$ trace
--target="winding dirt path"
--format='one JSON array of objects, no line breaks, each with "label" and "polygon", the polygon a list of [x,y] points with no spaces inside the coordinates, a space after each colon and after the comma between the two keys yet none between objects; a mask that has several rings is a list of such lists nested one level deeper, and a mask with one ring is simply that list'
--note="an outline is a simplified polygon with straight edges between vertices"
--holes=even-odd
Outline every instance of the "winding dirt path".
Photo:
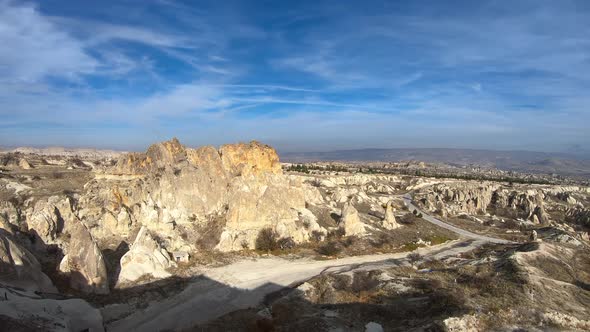
[{"label": "winding dirt path", "polygon": [[[144,331],[177,330],[190,327],[216,318],[233,311],[255,306],[262,302],[265,296],[288,287],[292,287],[323,273],[335,273],[349,271],[408,265],[407,257],[411,252],[368,255],[342,258],[334,260],[318,261],[307,259],[289,260],[276,257],[243,260],[229,265],[204,271],[203,276],[191,284],[179,294],[159,302],[153,303],[144,309],[106,326],[108,331]],[[436,246],[421,248],[416,251],[425,258],[443,258],[469,251],[481,245],[482,241],[463,240],[449,242]]]}]

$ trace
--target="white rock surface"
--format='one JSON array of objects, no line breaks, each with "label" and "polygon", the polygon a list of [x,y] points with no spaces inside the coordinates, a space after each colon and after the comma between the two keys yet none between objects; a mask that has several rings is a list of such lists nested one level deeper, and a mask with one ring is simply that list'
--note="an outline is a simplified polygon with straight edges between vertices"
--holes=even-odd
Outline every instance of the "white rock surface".
[{"label": "white rock surface", "polygon": [[52,281],[42,272],[40,263],[37,260],[28,250],[18,244],[2,229],[0,229],[0,281],[4,284],[10,285],[34,291],[51,292],[57,292],[57,290],[53,285]]},{"label": "white rock surface", "polygon": [[385,216],[382,223],[383,227],[389,230],[392,230],[400,227],[401,225],[397,223],[395,216],[393,212],[393,201],[390,200],[386,205],[385,212]]},{"label": "white rock surface", "polygon": [[171,258],[170,254],[157,243],[151,235],[149,231],[146,227],[142,227],[139,232],[131,248],[121,259],[120,264],[121,268],[118,282],[133,282],[145,275],[149,275],[153,278],[160,279],[169,277],[171,274],[165,270],[176,265]]},{"label": "white rock surface", "polygon": [[350,202],[345,202],[342,209],[341,216],[340,227],[344,228],[345,234],[346,236],[359,235],[363,235],[366,231],[365,226],[360,220],[358,212]]}]

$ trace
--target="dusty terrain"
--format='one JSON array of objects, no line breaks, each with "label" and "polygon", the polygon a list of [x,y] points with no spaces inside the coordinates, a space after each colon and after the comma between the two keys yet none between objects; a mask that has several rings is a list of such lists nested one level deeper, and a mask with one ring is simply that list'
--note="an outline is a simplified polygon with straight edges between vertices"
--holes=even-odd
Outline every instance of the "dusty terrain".
[{"label": "dusty terrain", "polygon": [[0,154],[0,318],[12,330],[160,331],[165,330],[281,331],[300,330],[437,330],[542,329],[588,330],[589,298],[588,231],[590,227],[590,188],[581,183],[541,181],[504,181],[475,172],[466,178],[446,177],[446,171],[434,176],[398,174],[361,165],[354,167],[282,165],[272,147],[256,142],[192,149],[173,140],[152,145],[145,153],[118,153],[113,151],[37,150],[21,149]]}]

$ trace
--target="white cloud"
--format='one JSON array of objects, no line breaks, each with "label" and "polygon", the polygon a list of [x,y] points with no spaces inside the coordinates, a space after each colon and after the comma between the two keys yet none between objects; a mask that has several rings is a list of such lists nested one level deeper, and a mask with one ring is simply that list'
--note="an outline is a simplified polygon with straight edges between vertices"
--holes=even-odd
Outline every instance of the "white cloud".
[{"label": "white cloud", "polygon": [[0,53],[0,75],[4,81],[37,81],[47,76],[56,76],[74,79],[79,75],[94,72],[100,64],[85,52],[83,43],[77,40],[39,13],[36,7],[26,4],[17,5],[13,2],[0,1]]}]

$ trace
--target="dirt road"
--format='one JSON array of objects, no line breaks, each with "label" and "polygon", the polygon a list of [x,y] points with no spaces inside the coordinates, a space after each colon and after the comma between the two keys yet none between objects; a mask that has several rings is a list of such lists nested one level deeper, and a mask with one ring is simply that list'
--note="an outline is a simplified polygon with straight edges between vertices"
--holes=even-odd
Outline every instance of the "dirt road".
[{"label": "dirt road", "polygon": [[[408,264],[406,257],[411,253],[406,253],[368,255],[321,261],[306,259],[291,260],[275,257],[243,260],[229,265],[204,271],[203,277],[192,283],[179,294],[156,303],[152,303],[145,309],[132,314],[107,326],[107,331],[147,331],[176,330],[190,327],[210,320],[236,310],[256,306],[269,294],[287,287],[299,284],[319,274],[360,269],[372,269],[380,267],[390,267]],[[468,240],[469,241],[453,241],[441,245],[418,249],[417,252],[426,258],[442,258],[456,255],[476,248],[484,242]]]}]

